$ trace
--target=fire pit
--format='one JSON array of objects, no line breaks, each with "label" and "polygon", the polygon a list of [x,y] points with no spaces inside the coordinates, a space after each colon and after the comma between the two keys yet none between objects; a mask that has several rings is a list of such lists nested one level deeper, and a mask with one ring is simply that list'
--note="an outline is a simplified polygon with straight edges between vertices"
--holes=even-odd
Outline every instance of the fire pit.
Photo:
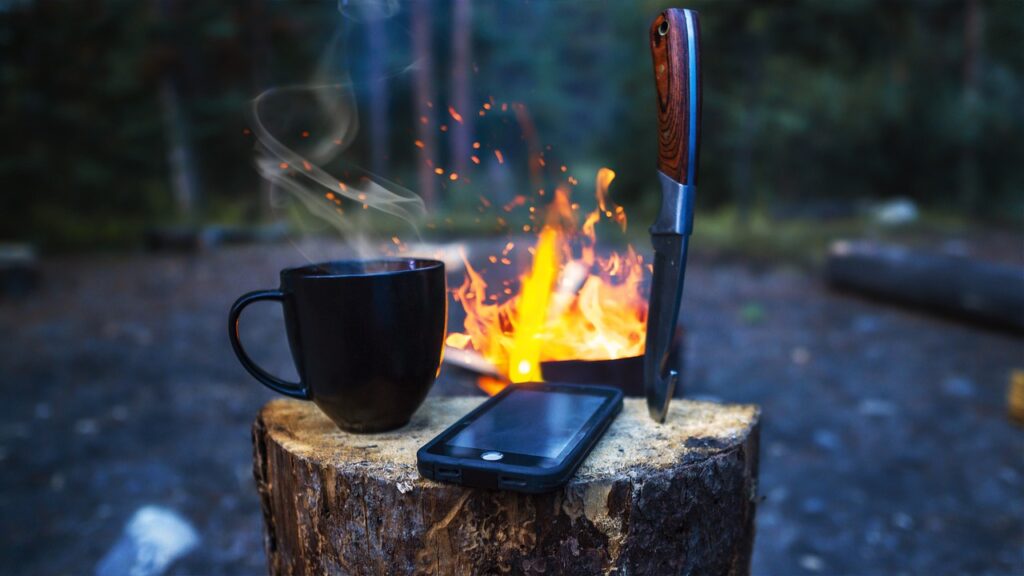
[{"label": "fire pit", "polygon": [[488,379],[482,380],[481,387],[489,393],[496,393],[508,383],[545,380],[616,385],[631,395],[643,395],[643,354],[646,335],[647,306],[646,287],[650,268],[630,245],[623,251],[598,252],[596,228],[604,222],[625,231],[627,220],[624,209],[610,201],[607,191],[616,174],[608,168],[598,170],[595,193],[597,206],[579,222],[579,204],[572,201],[568,188],[557,188],[534,243],[526,247],[531,263],[515,280],[502,280],[500,290],[495,290],[486,276],[488,269],[512,266],[516,242],[509,241],[499,253],[487,255],[487,262],[475,267],[467,261],[465,282],[452,293],[467,315],[461,332],[452,332],[446,341],[450,349],[464,351],[477,360],[461,364],[457,361],[466,355],[448,354],[450,361],[471,369],[487,366]]},{"label": "fire pit", "polygon": [[[546,381],[613,386],[622,390],[627,397],[644,397],[643,366],[644,355],[610,360],[570,360],[541,362],[541,372]],[[685,374],[685,341],[683,328],[677,328],[676,333],[676,346],[669,358],[670,365],[676,369],[679,374]],[[675,397],[681,397],[684,387],[679,385],[675,392]]]},{"label": "fire pit", "polygon": [[[543,381],[582,384],[595,384],[620,388],[627,397],[645,397],[643,378],[643,355],[610,360],[566,360],[541,362],[540,367]],[[489,393],[496,393],[510,383],[505,375],[482,356],[474,352],[448,347],[443,360],[447,366],[468,373],[469,377],[478,379],[478,387]],[[669,358],[669,363],[681,374],[685,374],[685,333],[681,326],[676,329],[676,346]],[[675,397],[682,397],[684,386],[679,386],[675,392]]]},{"label": "fire pit", "polygon": [[546,381],[562,382],[584,384],[596,384],[613,386],[622,389],[627,396],[643,396],[643,356],[635,356],[621,359],[588,361],[584,360],[572,360],[545,362],[541,363],[541,371]]}]

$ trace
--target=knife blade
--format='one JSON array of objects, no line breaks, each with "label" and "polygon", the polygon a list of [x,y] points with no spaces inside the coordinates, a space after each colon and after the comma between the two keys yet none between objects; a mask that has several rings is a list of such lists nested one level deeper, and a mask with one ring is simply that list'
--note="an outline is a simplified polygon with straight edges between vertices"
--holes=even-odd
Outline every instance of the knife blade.
[{"label": "knife blade", "polygon": [[650,230],[655,255],[649,300],[647,334],[644,364],[644,383],[649,413],[656,422],[664,422],[679,376],[668,364],[680,308],[689,236],[692,232],[694,199],[696,191],[701,113],[701,84],[699,19],[696,11],[685,9],[668,9],[657,16],[651,25],[650,36],[658,104],[658,136],[659,142],[658,175],[662,193],[661,210]]}]

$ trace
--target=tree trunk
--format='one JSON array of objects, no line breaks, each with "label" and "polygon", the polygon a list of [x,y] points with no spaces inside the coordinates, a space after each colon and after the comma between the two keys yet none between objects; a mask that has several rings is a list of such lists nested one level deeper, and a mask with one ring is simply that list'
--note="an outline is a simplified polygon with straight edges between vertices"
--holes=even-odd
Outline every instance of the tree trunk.
[{"label": "tree trunk", "polygon": [[[267,0],[249,0],[244,5],[244,10],[239,19],[240,28],[248,38],[248,58],[253,94],[261,94],[272,85],[269,73],[271,57],[271,50],[269,41],[270,29]],[[259,222],[269,222],[275,219],[273,204],[269,199],[270,193],[270,183],[265,179],[261,178],[259,184],[263,201],[257,202],[253,208]]]},{"label": "tree trunk", "polygon": [[743,62],[743,71],[746,81],[746,88],[740,97],[746,110],[742,117],[740,131],[741,136],[738,140],[733,158],[733,197],[737,210],[737,223],[742,233],[747,233],[750,229],[750,216],[754,206],[755,192],[753,172],[754,168],[755,146],[759,140],[762,112],[761,82],[763,65],[764,43],[761,33],[752,33],[748,39],[746,55]]},{"label": "tree trunk", "polygon": [[181,219],[190,223],[195,220],[195,210],[199,197],[199,180],[196,172],[187,122],[180,99],[177,83],[170,77],[166,77],[161,81],[160,98],[165,131],[167,138],[168,162],[174,199],[178,214]]},{"label": "tree trunk", "polygon": [[[191,62],[187,55],[182,55],[180,66],[172,66],[162,72],[160,84],[160,102],[167,145],[168,164],[174,201],[180,219],[193,224],[196,217],[196,209],[200,199],[199,176],[195,165],[188,118],[181,96],[181,75],[180,68],[188,68]],[[178,4],[171,0],[158,0],[158,12],[163,20],[173,22],[178,20]],[[174,51],[180,54],[185,52],[179,47],[174,45]]]},{"label": "tree trunk", "polygon": [[417,475],[415,450],[482,401],[465,397],[430,397],[406,428],[385,434],[355,435],[339,431],[312,403],[289,400],[273,400],[262,411],[253,428],[254,471],[264,514],[269,567],[272,574],[486,574],[509,573],[584,574],[748,574],[753,540],[758,457],[759,410],[752,406],[729,406],[681,400],[673,403],[666,424],[658,425],[649,419],[643,399],[627,399],[622,413],[566,487],[542,496],[473,489],[426,480]]},{"label": "tree trunk", "polygon": [[980,211],[978,200],[979,195],[977,146],[978,134],[977,126],[980,106],[979,83],[984,29],[982,9],[979,0],[967,0],[965,8],[964,31],[963,91],[962,99],[964,116],[967,120],[960,148],[959,168],[961,204],[972,213]]},{"label": "tree trunk", "polygon": [[465,175],[469,166],[469,158],[472,154],[471,142],[476,111],[471,102],[471,88],[470,75],[472,63],[472,27],[471,6],[469,0],[455,0],[453,6],[452,37],[451,106],[460,117],[461,121],[454,120],[454,115],[450,115],[450,157],[452,170],[461,175]]},{"label": "tree trunk", "polygon": [[388,156],[390,128],[389,101],[390,97],[387,70],[388,41],[386,42],[388,31],[385,25],[385,19],[376,15],[371,15],[366,22],[367,58],[369,98],[370,162],[371,171],[377,175],[389,176],[388,163]]},{"label": "tree trunk", "polygon": [[414,77],[414,109],[416,114],[415,121],[419,152],[417,160],[417,171],[418,191],[428,210],[434,208],[436,203],[436,177],[433,164],[436,160],[436,129],[432,104],[434,100],[433,76],[431,5],[426,0],[414,0],[411,4],[412,36],[415,66]]}]

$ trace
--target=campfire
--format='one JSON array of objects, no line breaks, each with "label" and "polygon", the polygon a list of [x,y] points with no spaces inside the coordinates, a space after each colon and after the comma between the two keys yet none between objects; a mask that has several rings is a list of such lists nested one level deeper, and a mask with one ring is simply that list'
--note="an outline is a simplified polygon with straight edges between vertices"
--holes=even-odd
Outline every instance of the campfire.
[{"label": "campfire", "polygon": [[[533,263],[520,274],[517,281],[496,291],[488,284],[485,271],[476,269],[467,260],[465,281],[452,292],[466,313],[463,332],[452,332],[445,341],[449,347],[476,352],[505,379],[480,379],[481,387],[490,394],[498,393],[508,382],[542,381],[541,363],[568,360],[612,360],[638,356],[644,353],[646,332],[647,302],[644,286],[649,267],[630,245],[623,253],[612,251],[606,258],[598,254],[596,226],[603,220],[609,220],[625,232],[628,221],[624,209],[610,201],[608,189],[616,174],[608,168],[600,168],[596,180],[596,208],[579,223],[579,205],[573,202],[568,188],[560,187],[556,190],[533,245],[527,248]],[[491,264],[512,265],[508,256],[515,244],[509,241],[501,253],[489,256]]]}]

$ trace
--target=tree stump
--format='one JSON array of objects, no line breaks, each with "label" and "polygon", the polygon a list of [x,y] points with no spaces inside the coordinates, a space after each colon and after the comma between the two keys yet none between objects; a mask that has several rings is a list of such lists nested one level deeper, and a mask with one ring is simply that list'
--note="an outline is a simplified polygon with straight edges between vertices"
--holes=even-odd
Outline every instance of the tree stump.
[{"label": "tree stump", "polygon": [[416,469],[415,450],[484,400],[470,397],[429,397],[408,426],[390,433],[359,435],[342,432],[311,403],[279,399],[266,404],[253,427],[254,471],[265,521],[265,545],[271,574],[492,574],[496,573],[561,574],[748,574],[753,541],[758,455],[759,408],[679,400],[673,401],[666,423],[658,426],[648,416],[644,399],[626,399],[622,413],[567,485],[559,491],[538,495],[472,489],[422,479]]}]

